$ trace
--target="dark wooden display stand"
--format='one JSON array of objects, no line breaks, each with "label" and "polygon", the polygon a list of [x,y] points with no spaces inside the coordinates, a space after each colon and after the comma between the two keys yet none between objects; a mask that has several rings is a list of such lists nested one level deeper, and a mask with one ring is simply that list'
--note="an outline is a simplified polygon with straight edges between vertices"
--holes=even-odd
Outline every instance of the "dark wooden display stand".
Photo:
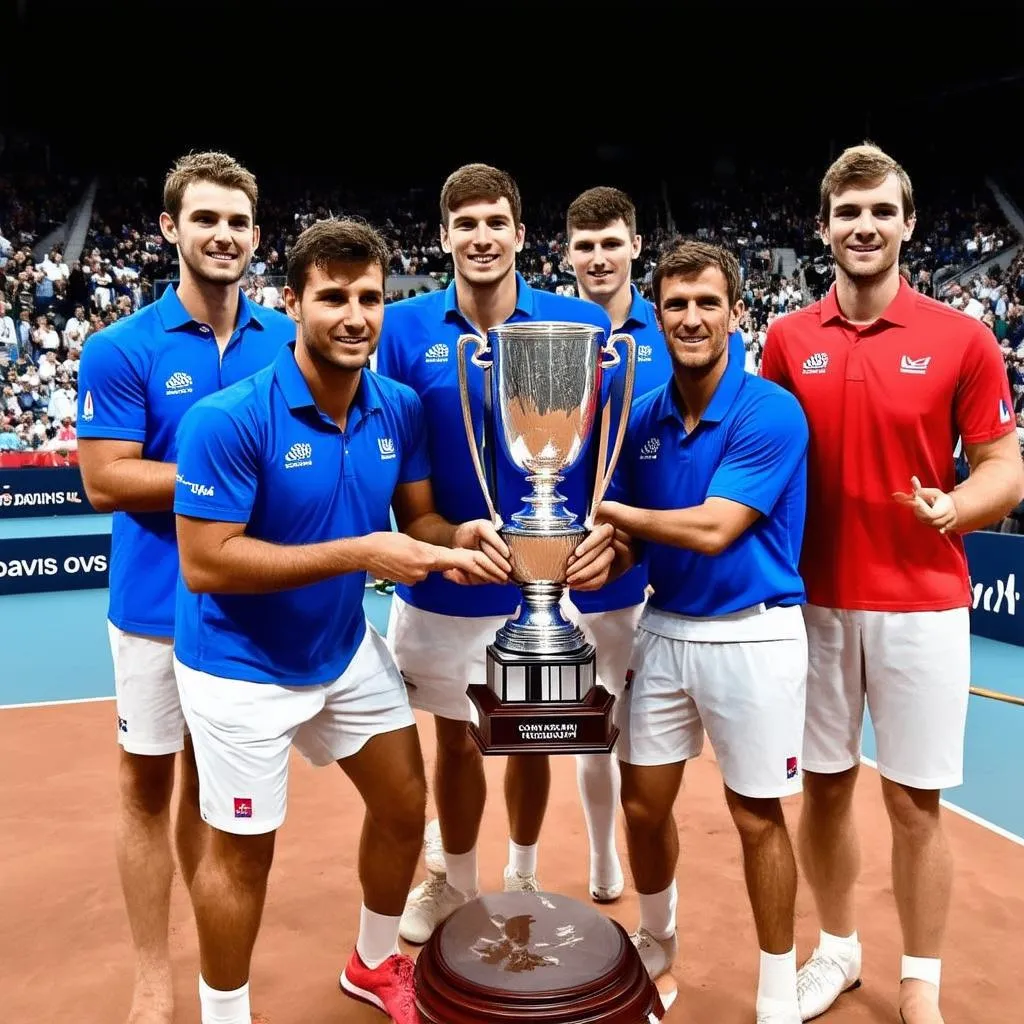
[{"label": "dark wooden display stand", "polygon": [[647,1024],[652,1015],[659,1020],[665,1014],[659,993],[623,927],[589,906],[558,894],[516,892],[482,896],[463,906],[437,928],[416,962],[417,1002],[424,1024],[577,1024]]}]

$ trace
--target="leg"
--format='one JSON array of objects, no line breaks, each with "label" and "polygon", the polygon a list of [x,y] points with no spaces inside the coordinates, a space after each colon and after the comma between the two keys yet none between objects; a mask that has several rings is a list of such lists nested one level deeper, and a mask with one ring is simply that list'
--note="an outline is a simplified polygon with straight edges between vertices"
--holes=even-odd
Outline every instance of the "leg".
[{"label": "leg", "polygon": [[199,780],[194,748],[190,734],[186,735],[180,765],[180,778],[179,799],[175,824],[175,843],[180,867],[186,886],[190,889],[196,871],[209,837],[209,831],[200,814],[199,797]]},{"label": "leg", "polygon": [[265,900],[267,881],[274,854],[275,832],[252,835],[238,835],[214,829],[194,878],[191,893],[199,937],[201,976],[208,987],[219,993],[235,992],[248,984],[251,958],[260,923]]},{"label": "leg", "polygon": [[941,952],[949,906],[952,872],[950,852],[941,825],[939,805],[940,790],[961,784],[963,777],[963,752],[970,681],[969,610],[960,608],[947,611],[911,613],[863,613],[871,618],[864,628],[871,641],[868,656],[867,697],[877,739],[879,772],[883,781],[883,794],[893,831],[892,867],[894,889],[904,942],[901,970],[901,1011],[908,1024],[939,1024],[942,1019],[938,1006],[941,971]]},{"label": "leg", "polygon": [[468,722],[434,717],[437,747],[434,783],[434,794],[440,822],[445,854],[459,855],[474,852],[486,799],[486,785],[482,755],[470,735]]},{"label": "leg", "polygon": [[173,1014],[172,976],[168,950],[169,902],[174,869],[170,830],[175,754],[182,749],[185,725],[173,672],[172,645],[167,639],[126,634],[108,622],[108,633],[114,670],[120,751],[118,775],[119,811],[115,842],[120,878],[136,956],[136,978],[129,1024],[169,1024]]},{"label": "leg", "polygon": [[119,768],[119,810],[115,841],[120,879],[136,957],[136,976],[129,1024],[170,1024],[173,1017],[173,993],[168,941],[170,895],[174,869],[170,838],[170,811],[174,774],[174,754],[148,756],[131,754],[121,749]]},{"label": "leg", "polygon": [[510,828],[510,849],[509,862],[504,871],[504,887],[506,891],[537,891],[537,845],[547,806],[551,781],[549,756],[542,754],[512,755],[507,758],[504,785],[504,793]]},{"label": "leg", "polygon": [[397,941],[397,918],[401,915],[414,874],[421,846],[425,821],[426,787],[418,734],[414,726],[375,736],[357,753],[338,762],[362,796],[366,809],[360,843],[359,870],[365,906],[376,914],[395,918],[395,937]]},{"label": "leg", "polygon": [[622,784],[622,803],[625,819],[627,845],[634,882],[639,893],[652,894],[664,891],[674,881],[679,852],[678,831],[673,813],[674,803],[682,783],[685,761],[671,764],[654,766],[642,766],[624,763],[620,764]]},{"label": "leg", "polygon": [[827,775],[807,770],[804,777],[804,796],[799,825],[799,844],[801,864],[814,898],[822,931],[834,936],[850,936],[856,929],[854,898],[855,886],[860,870],[860,850],[852,806],[859,767],[855,766],[842,772]]},{"label": "leg", "polygon": [[882,778],[882,790],[893,833],[892,858],[893,886],[901,927],[905,957],[931,961],[935,967],[934,981],[905,975],[901,982],[900,1005],[908,1024],[942,1022],[938,1010],[939,966],[950,902],[953,869],[951,855],[940,817],[939,791],[914,789]]}]

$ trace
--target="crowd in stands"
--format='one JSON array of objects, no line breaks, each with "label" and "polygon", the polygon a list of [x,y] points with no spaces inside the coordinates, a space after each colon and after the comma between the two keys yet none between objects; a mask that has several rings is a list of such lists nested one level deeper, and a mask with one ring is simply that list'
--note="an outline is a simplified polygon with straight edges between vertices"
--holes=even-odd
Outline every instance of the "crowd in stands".
[{"label": "crowd in stands", "polygon": [[[57,245],[41,256],[35,247],[64,220],[78,198],[79,182],[29,175],[15,182],[0,175],[0,450],[65,449],[76,445],[77,365],[89,336],[154,300],[177,275],[176,253],[162,238],[157,220],[159,204],[150,181],[126,177],[100,186],[83,249],[68,260]],[[727,246],[736,254],[742,267],[745,310],[740,326],[747,348],[747,368],[757,373],[768,326],[776,318],[820,298],[832,283],[831,259],[817,235],[816,181],[730,169],[711,187],[670,202],[660,191],[635,196],[644,248],[634,267],[636,284],[646,295],[661,243],[679,232]],[[957,272],[1019,241],[990,199],[949,189],[944,182],[935,198],[918,196],[918,222],[912,242],[903,250],[903,273],[914,288],[963,310],[988,325],[1003,348],[1024,445],[1024,256],[1018,256],[1006,270],[990,269],[965,281],[956,279]],[[435,193],[414,187],[403,194],[355,195],[337,187],[311,185],[296,194],[286,181],[263,181],[260,209],[261,242],[242,286],[252,301],[280,309],[289,250],[299,233],[314,221],[336,215],[361,216],[381,229],[392,247],[391,274],[412,279],[389,289],[388,302],[450,282],[451,260],[440,248]],[[577,291],[566,249],[564,213],[572,194],[547,193],[539,203],[524,195],[527,240],[517,266],[530,285],[570,295]],[[780,274],[779,250],[792,249],[797,260],[787,275]]]}]

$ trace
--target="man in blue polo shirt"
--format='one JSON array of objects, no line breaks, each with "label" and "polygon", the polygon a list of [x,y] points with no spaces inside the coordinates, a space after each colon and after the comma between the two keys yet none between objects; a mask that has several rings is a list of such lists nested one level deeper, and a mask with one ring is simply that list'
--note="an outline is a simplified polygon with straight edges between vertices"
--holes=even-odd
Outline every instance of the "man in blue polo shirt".
[{"label": "man in blue polo shirt", "polygon": [[705,730],[715,750],[744,854],[745,871],[761,952],[756,1008],[758,1024],[800,1024],[793,936],[797,869],[779,799],[799,791],[807,654],[801,607],[806,598],[798,566],[805,516],[808,427],[798,403],[780,387],[747,373],[728,340],[741,308],[739,268],[733,255],[717,247],[690,241],[673,244],[662,256],[653,275],[656,307],[674,367],[672,380],[634,405],[611,499],[599,506],[598,519],[645,546],[653,592],[642,617],[622,699],[615,706],[630,864],[640,896],[640,925],[633,938],[652,978],[670,970],[677,951],[675,920],[678,835],[672,813],[687,759],[699,755]]},{"label": "man in blue polo shirt", "polygon": [[[380,235],[359,221],[321,221],[302,233],[290,253],[285,301],[298,336],[265,371],[198,404],[181,423],[175,505],[182,573],[176,596],[175,667],[181,700],[198,759],[201,813],[213,831],[191,887],[200,943],[202,1024],[250,1024],[249,973],[278,829],[285,819],[289,753],[292,743],[316,766],[338,761],[367,805],[358,865],[363,894],[358,940],[339,982],[346,993],[379,1008],[399,1024],[417,1024],[412,960],[398,954],[399,921],[422,844],[426,787],[417,733],[405,685],[381,637],[366,622],[362,604],[366,572],[412,584],[436,572],[455,583],[508,581],[507,549],[488,520],[451,525],[433,510],[422,403],[409,388],[363,369],[377,343],[384,314],[384,283],[390,253]],[[389,529],[391,506],[402,532]]]},{"label": "man in blue polo shirt", "polygon": [[194,755],[186,734],[173,672],[172,641],[178,561],[172,508],[176,470],[175,430],[186,411],[198,400],[267,366],[295,332],[289,318],[249,303],[238,286],[260,237],[255,221],[257,186],[253,175],[228,155],[209,151],[181,157],[165,180],[161,231],[178,250],[181,282],[167,289],[159,300],[87,339],[80,364],[78,428],[80,462],[87,495],[97,511],[113,513],[108,624],[117,698],[117,736],[120,747],[117,855],[126,907],[137,954],[136,980],[129,1020],[168,1024],[174,1013],[167,923],[173,867],[170,836],[170,808],[176,752],[184,751],[176,840],[182,875],[190,886],[206,830],[199,817]]},{"label": "man in blue polo shirt", "polygon": [[[636,228],[636,210],[630,198],[619,189],[601,186],[586,190],[573,200],[567,211],[568,255],[575,273],[581,297],[602,307],[609,317],[613,331],[631,334],[638,345],[633,400],[662,385],[671,377],[672,365],[659,328],[653,305],[641,295],[631,280],[632,263],[639,257],[643,241]],[[646,567],[640,564],[599,591],[571,594],[572,606],[589,641],[596,646],[598,681],[617,698],[621,693],[647,583]],[[624,880],[616,845],[616,815],[619,804],[619,777],[616,758],[609,754],[589,754],[576,756],[577,778],[590,844],[590,893],[597,902],[615,901],[623,891]]]},{"label": "man in blue polo shirt", "polygon": [[[439,512],[453,522],[486,516],[486,507],[466,442],[458,388],[456,350],[460,335],[485,332],[501,323],[547,320],[593,324],[610,333],[607,315],[592,303],[535,290],[515,271],[516,254],[523,249],[525,236],[518,185],[507,173],[484,164],[468,164],[450,174],[441,191],[441,244],[454,260],[454,279],[449,288],[390,305],[378,354],[377,371],[408,385],[422,398],[430,447],[433,489]],[[461,589],[436,576],[414,586],[400,585],[393,596],[388,639],[410,689],[411,703],[434,715],[437,740],[434,791],[440,829],[428,829],[427,879],[410,894],[400,934],[409,942],[425,942],[439,923],[478,891],[476,844],[486,793],[482,758],[468,731],[474,712],[466,692],[468,684],[485,682],[485,652],[501,625],[516,611],[520,592],[513,585]],[[509,757],[505,787],[510,820],[510,862],[505,872],[505,888],[536,888],[536,847],[551,778],[547,757]],[[523,492],[523,476],[503,454],[497,457],[499,512],[504,519],[519,508]],[[483,403],[482,370],[468,366],[475,428],[481,428]],[[577,470],[564,483],[573,510],[585,515]],[[596,585],[574,568],[570,585]]]}]

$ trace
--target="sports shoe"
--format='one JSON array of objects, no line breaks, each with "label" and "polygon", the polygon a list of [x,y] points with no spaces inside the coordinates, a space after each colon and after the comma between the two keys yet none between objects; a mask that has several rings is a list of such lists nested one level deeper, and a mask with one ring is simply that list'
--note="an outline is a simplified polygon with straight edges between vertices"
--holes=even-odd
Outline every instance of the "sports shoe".
[{"label": "sports shoe", "polygon": [[624,890],[624,877],[620,865],[617,864],[616,880],[610,883],[596,883],[592,878],[590,884],[590,894],[593,901],[600,904],[613,902],[621,896]]},{"label": "sports shoe", "polygon": [[431,819],[426,826],[424,842],[424,861],[427,871],[444,878],[446,874],[446,865],[440,829],[439,819]]},{"label": "sports shoe", "polygon": [[638,928],[636,932],[630,935],[630,939],[639,952],[642,961],[651,979],[655,980],[670,970],[678,952],[678,942],[676,933],[664,940],[656,939],[646,928]]},{"label": "sports shoe", "polygon": [[428,941],[434,930],[456,910],[469,901],[468,897],[448,884],[444,875],[429,874],[426,880],[409,893],[400,923],[400,936],[408,942],[415,944],[422,944]]},{"label": "sports shoe", "polygon": [[858,942],[849,957],[840,958],[823,952],[817,946],[810,957],[798,970],[797,983],[801,1020],[806,1021],[813,1019],[826,1012],[840,995],[859,986],[862,957],[861,944]]},{"label": "sports shoe", "polygon": [[396,1024],[423,1024],[416,1004],[414,986],[414,962],[410,957],[395,953],[373,970],[366,967],[356,950],[352,955],[339,980],[340,987],[348,996],[373,1006],[384,1013]]},{"label": "sports shoe", "polygon": [[507,865],[504,870],[504,892],[524,892],[533,893],[541,891],[536,874],[523,875]]}]

